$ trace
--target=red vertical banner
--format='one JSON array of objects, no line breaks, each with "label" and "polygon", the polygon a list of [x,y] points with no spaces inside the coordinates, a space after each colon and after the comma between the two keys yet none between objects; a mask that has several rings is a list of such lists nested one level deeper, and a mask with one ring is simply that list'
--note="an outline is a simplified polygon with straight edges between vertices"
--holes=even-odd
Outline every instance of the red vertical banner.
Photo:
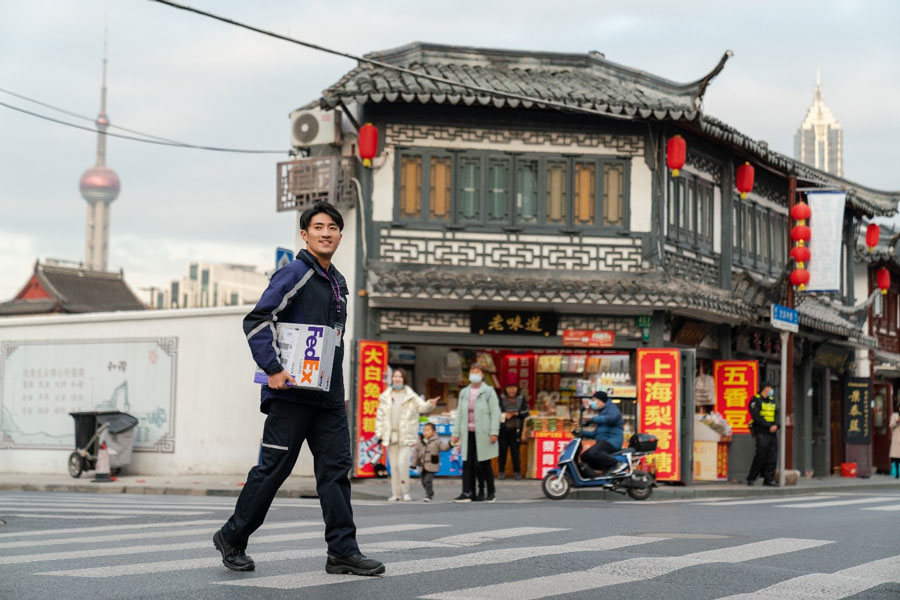
[{"label": "red vertical banner", "polygon": [[713,361],[713,374],[715,385],[716,411],[723,415],[726,420],[731,425],[733,434],[749,434],[749,415],[748,408],[749,400],[756,392],[758,377],[758,362],[751,360],[743,361],[730,360],[726,361]]},{"label": "red vertical banner", "polygon": [[387,342],[359,341],[358,375],[359,387],[356,419],[358,448],[355,475],[359,477],[374,477],[373,460],[377,459],[380,455],[374,440],[376,414],[380,395],[385,388],[388,365],[388,346]]},{"label": "red vertical banner", "polygon": [[681,477],[679,437],[680,427],[680,351],[676,349],[637,349],[638,425],[638,431],[656,436],[658,440],[658,446],[656,452],[648,457],[648,462],[655,467],[657,480],[664,481],[679,481]]}]

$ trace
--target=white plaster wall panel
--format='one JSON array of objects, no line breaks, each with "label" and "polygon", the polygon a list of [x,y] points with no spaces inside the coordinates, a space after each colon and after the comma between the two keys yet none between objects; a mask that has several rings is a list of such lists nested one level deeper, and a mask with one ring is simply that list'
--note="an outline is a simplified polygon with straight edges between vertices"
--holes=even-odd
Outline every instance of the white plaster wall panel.
[{"label": "white plaster wall panel", "polygon": [[373,171],[373,189],[372,193],[373,213],[369,220],[389,222],[393,220],[395,153],[393,147],[386,145]]},{"label": "white plaster wall panel", "polygon": [[[249,307],[225,307],[205,309],[192,309],[0,319],[0,341],[27,340],[75,340],[174,337],[178,339],[175,394],[174,425],[174,452],[135,452],[128,472],[152,475],[207,474],[245,474],[257,459],[264,416],[259,411],[259,386],[252,383],[253,363],[240,324]],[[0,471],[27,473],[65,473],[68,454],[74,449],[44,450],[7,448],[0,450]],[[312,461],[305,448],[293,474],[312,475]]]},{"label": "white plaster wall panel", "polygon": [[638,158],[631,161],[630,182],[629,200],[630,204],[630,230],[634,232],[647,232],[651,231],[652,218],[653,214],[652,207],[652,180],[654,175],[644,159]]}]

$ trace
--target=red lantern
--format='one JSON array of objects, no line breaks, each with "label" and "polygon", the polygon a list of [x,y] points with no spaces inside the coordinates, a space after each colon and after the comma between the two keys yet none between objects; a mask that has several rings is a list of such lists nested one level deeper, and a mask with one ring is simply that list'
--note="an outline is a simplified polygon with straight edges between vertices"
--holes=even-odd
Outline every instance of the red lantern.
[{"label": "red lantern", "polygon": [[801,291],[805,290],[805,285],[809,282],[810,276],[808,271],[804,269],[796,269],[791,273],[790,278],[791,283]]},{"label": "red lantern", "polygon": [[876,272],[876,279],[877,285],[881,290],[882,294],[887,294],[888,290],[890,287],[890,273],[887,268],[883,267]]},{"label": "red lantern", "polygon": [[360,158],[362,158],[364,167],[371,167],[371,159],[375,157],[377,153],[378,139],[378,129],[371,123],[366,123],[359,129],[358,136],[358,147]]},{"label": "red lantern", "polygon": [[803,267],[801,266],[810,260],[811,254],[809,248],[802,246],[796,246],[790,250],[790,254],[791,258],[793,258],[798,265],[798,267]]},{"label": "red lantern", "polygon": [[678,177],[680,170],[684,165],[686,158],[686,142],[680,135],[676,135],[668,140],[667,147],[667,167],[672,170],[672,177]]},{"label": "red lantern", "polygon": [[880,236],[880,226],[874,223],[868,225],[866,233],[866,244],[870,253],[871,253],[878,244]]},{"label": "red lantern", "polygon": [[753,189],[755,171],[753,167],[749,162],[746,162],[738,168],[737,172],[736,185],[742,199],[746,197],[749,192]]},{"label": "red lantern", "polygon": [[811,210],[808,204],[802,202],[793,206],[790,211],[791,217],[795,220],[803,222],[810,218]]},{"label": "red lantern", "polygon": [[793,241],[797,242],[801,246],[811,238],[811,232],[809,227],[805,225],[799,225],[794,227],[791,231],[791,237]]}]

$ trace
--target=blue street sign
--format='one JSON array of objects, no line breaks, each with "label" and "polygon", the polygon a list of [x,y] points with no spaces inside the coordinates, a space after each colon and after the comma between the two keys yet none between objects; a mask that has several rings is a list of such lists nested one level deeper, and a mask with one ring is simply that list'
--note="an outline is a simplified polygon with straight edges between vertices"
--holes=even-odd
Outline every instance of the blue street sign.
[{"label": "blue street sign", "polygon": [[774,328],[792,332],[798,332],[799,328],[799,316],[798,311],[778,304],[771,305],[771,323]]},{"label": "blue street sign", "polygon": [[294,252],[291,250],[286,248],[278,247],[276,250],[276,262],[275,266],[276,270],[277,270],[293,261],[294,259]]}]

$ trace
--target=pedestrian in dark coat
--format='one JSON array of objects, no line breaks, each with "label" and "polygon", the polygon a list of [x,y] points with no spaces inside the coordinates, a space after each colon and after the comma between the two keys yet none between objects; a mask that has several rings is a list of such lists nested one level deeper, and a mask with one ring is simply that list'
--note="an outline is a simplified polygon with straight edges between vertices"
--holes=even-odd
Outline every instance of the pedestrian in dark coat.
[{"label": "pedestrian in dark coat", "polygon": [[777,432],[780,426],[778,404],[775,399],[773,386],[767,383],[763,385],[760,391],[750,399],[748,407],[751,419],[750,430],[755,440],[755,453],[747,479],[747,484],[752,486],[758,476],[763,475],[763,486],[777,486],[775,479],[775,473],[778,456],[778,441]]},{"label": "pedestrian in dark coat", "polygon": [[499,439],[498,478],[502,480],[506,477],[505,472],[507,453],[511,453],[514,476],[517,480],[521,479],[520,443],[524,421],[529,415],[529,409],[527,401],[519,390],[518,379],[514,373],[509,373],[507,377],[505,392],[500,400],[501,406],[501,421],[499,433]]}]

